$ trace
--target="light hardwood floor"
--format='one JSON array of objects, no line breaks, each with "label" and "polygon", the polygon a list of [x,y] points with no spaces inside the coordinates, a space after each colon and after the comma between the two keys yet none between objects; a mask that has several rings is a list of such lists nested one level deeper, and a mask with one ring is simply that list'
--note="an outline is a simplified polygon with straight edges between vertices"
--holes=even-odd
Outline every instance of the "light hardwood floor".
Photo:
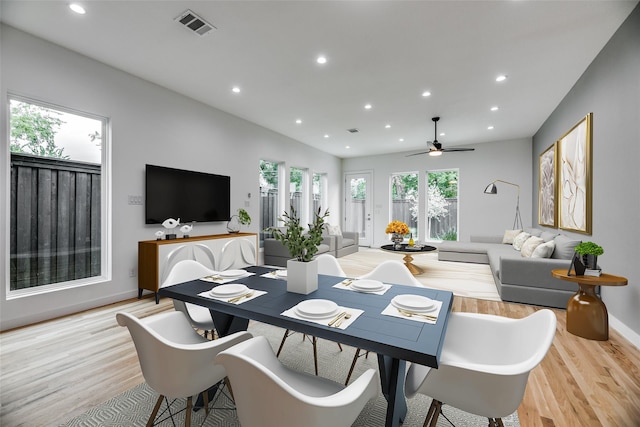
[{"label": "light hardwood floor", "polygon": [[[1,405],[0,426],[52,426],[57,425],[142,382],[137,357],[127,330],[118,326],[115,320],[115,312],[123,310],[142,317],[174,308],[169,300],[163,298],[158,306],[150,297],[139,300],[131,300],[22,328],[0,334],[0,367]],[[523,427],[557,427],[587,426],[640,427],[640,351],[612,329],[609,341],[603,342],[584,340],[566,332],[565,311],[555,310],[558,320],[557,332],[552,348],[542,363],[531,374],[525,396],[518,412]],[[453,310],[494,314],[517,318],[524,317],[539,308],[534,306],[456,297]]]}]

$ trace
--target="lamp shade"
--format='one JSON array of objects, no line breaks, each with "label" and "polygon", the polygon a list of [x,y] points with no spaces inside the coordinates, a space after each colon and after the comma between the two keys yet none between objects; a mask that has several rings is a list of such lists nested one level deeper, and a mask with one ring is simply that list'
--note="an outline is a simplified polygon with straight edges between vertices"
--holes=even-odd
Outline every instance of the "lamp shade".
[{"label": "lamp shade", "polygon": [[484,193],[489,194],[497,194],[497,188],[495,184],[496,183],[491,183],[485,188]]}]

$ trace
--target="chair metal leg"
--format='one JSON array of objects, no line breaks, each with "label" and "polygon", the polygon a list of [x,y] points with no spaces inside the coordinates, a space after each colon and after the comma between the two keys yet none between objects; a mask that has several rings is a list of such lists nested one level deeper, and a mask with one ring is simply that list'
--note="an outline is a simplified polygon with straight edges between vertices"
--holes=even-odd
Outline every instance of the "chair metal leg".
[{"label": "chair metal leg", "polygon": [[[192,402],[192,398],[190,395],[187,399],[187,404],[185,416],[185,427],[190,427],[191,423],[191,415],[193,407]],[[207,394],[206,392],[205,395]]]},{"label": "chair metal leg", "polygon": [[284,334],[280,345],[276,355],[276,357],[279,357],[280,354],[285,342],[289,335],[290,335],[295,332],[293,332],[288,329],[287,329]]},{"label": "chair metal leg", "polygon": [[317,348],[317,337],[313,336],[312,338],[312,342],[314,359],[315,375],[318,376],[318,367]]},{"label": "chair metal leg", "polygon": [[164,398],[165,397],[161,394],[158,398],[153,410],[150,416],[146,425],[148,427],[152,427],[153,425],[158,412]]},{"label": "chair metal leg", "polygon": [[436,427],[437,423],[441,410],[442,402],[435,399],[433,399],[424,422],[423,427]]},{"label": "chair metal leg", "polygon": [[209,414],[209,395],[208,390],[202,393],[206,416],[210,415]]},{"label": "chair metal leg", "polygon": [[504,427],[504,425],[501,418],[488,418],[489,423],[489,427]]},{"label": "chair metal leg", "polygon": [[365,353],[362,353],[362,349],[361,348],[357,348],[356,352],[353,359],[350,369],[346,378],[345,385],[348,385],[351,376],[353,372],[358,359],[360,357],[364,354],[367,359],[369,353],[368,349]]}]

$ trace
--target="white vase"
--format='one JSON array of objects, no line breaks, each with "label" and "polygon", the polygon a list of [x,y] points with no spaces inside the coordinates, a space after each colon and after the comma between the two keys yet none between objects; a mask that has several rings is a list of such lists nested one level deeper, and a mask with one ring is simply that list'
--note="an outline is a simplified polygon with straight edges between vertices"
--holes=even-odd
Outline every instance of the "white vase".
[{"label": "white vase", "polygon": [[287,291],[306,295],[318,289],[318,263],[316,259],[308,262],[303,262],[292,259],[287,261]]}]

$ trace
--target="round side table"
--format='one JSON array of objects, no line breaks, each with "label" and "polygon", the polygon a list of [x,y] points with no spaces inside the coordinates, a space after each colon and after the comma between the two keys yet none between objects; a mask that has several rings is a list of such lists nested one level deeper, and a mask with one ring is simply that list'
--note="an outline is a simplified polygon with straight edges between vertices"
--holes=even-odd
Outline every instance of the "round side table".
[{"label": "round side table", "polygon": [[604,273],[599,276],[582,276],[568,275],[567,269],[557,269],[552,271],[552,276],[559,279],[576,283],[580,286],[577,293],[569,299],[567,306],[566,323],[568,331],[573,334],[584,338],[603,341],[608,340],[608,313],[605,305],[595,292],[596,286],[623,286],[627,285],[627,279],[623,277]]}]

